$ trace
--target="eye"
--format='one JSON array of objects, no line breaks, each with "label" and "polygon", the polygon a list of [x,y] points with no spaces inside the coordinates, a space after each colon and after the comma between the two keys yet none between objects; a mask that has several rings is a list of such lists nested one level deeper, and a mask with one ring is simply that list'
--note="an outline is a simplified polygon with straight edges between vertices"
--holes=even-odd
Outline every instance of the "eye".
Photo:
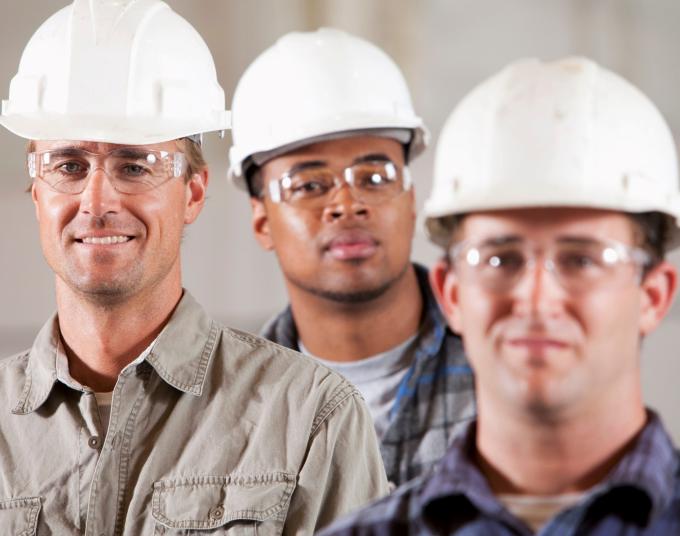
[{"label": "eye", "polygon": [[131,178],[138,177],[146,175],[150,171],[145,167],[135,163],[129,163],[122,165],[121,169],[123,176]]},{"label": "eye", "polygon": [[602,267],[602,260],[587,252],[570,251],[566,252],[561,252],[556,260],[561,269],[567,272],[575,272],[598,268]]},{"label": "eye", "polygon": [[354,182],[356,186],[360,188],[371,189],[380,188],[391,185],[395,183],[396,178],[393,174],[391,175],[384,166],[367,166],[359,169],[355,169],[354,174]]},{"label": "eye", "polygon": [[57,164],[53,170],[61,173],[65,175],[79,175],[86,172],[86,166],[76,161],[66,161]]},{"label": "eye", "polygon": [[524,256],[520,250],[497,250],[485,252],[483,259],[483,265],[488,268],[506,271],[516,271],[522,269],[525,263],[525,259]]},{"label": "eye", "polygon": [[290,196],[297,197],[316,197],[324,195],[334,186],[334,179],[332,174],[314,170],[308,170],[305,172],[299,173],[293,176],[288,180],[282,183],[283,188],[288,191]]},{"label": "eye", "polygon": [[292,188],[296,191],[308,193],[319,192],[317,191],[322,191],[326,188],[321,182],[315,181],[306,181],[297,185]]}]

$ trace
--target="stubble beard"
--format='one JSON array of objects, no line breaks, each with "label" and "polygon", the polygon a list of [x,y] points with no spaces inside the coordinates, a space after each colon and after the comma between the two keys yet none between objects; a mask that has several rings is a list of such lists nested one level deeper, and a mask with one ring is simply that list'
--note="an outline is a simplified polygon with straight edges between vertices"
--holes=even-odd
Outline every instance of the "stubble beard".
[{"label": "stubble beard", "polygon": [[407,262],[401,270],[394,276],[388,278],[372,286],[363,288],[343,290],[344,289],[332,289],[319,286],[310,285],[303,281],[285,274],[287,280],[295,286],[304,291],[312,295],[340,305],[351,305],[364,304],[380,298],[400,280],[403,278],[410,266],[410,262]]},{"label": "stubble beard", "polygon": [[136,262],[133,266],[109,278],[91,278],[89,273],[83,273],[71,267],[64,276],[59,276],[73,292],[89,302],[103,308],[109,309],[124,302],[140,288],[143,275],[143,269],[140,262]]}]

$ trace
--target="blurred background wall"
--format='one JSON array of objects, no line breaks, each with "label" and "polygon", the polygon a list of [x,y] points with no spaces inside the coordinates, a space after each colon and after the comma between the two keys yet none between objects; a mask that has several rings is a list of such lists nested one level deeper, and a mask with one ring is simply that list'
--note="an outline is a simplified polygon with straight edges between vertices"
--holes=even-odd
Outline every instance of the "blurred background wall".
[{"label": "blurred background wall", "polygon": [[[198,29],[213,52],[222,86],[229,102],[240,74],[259,53],[286,32],[336,26],[371,40],[388,52],[402,68],[408,80],[417,112],[423,116],[435,138],[453,105],[476,84],[516,58],[529,56],[551,59],[573,54],[587,55],[631,80],[659,106],[677,137],[680,133],[680,1],[674,0],[166,0]],[[231,140],[228,133],[224,140],[213,135],[206,138],[206,153],[212,169],[208,203],[198,222],[188,229],[183,247],[184,283],[215,317],[229,325],[253,331],[287,302],[274,256],[260,251],[249,228],[249,208],[246,196],[226,182],[227,151]],[[54,310],[53,276],[42,258],[23,164],[24,142],[0,128],[0,356],[26,348],[48,315]],[[659,331],[644,343],[643,368],[645,395],[649,404],[659,410],[680,443],[680,303],[676,303],[671,315]],[[7,98],[10,79],[15,74],[23,47],[39,24],[69,0],[1,0],[0,97]],[[420,205],[430,189],[433,149],[412,165]],[[419,229],[412,252],[415,259],[429,264],[438,255]],[[680,267],[680,254],[671,258]],[[286,80],[271,80],[271,84],[284,84]]]}]

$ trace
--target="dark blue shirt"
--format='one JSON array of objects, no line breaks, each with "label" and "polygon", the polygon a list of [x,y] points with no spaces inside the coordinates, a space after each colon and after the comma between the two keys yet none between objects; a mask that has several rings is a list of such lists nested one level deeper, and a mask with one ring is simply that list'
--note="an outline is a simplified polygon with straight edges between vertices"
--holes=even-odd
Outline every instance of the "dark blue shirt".
[{"label": "dark blue shirt", "polygon": [[[423,311],[415,346],[414,359],[399,387],[390,414],[388,426],[381,440],[380,447],[388,479],[395,484],[399,485],[428,471],[439,461],[446,452],[453,436],[475,416],[474,382],[472,371],[465,357],[461,339],[450,330],[430,289],[427,270],[418,264],[414,266],[423,301]],[[286,347],[298,350],[298,335],[290,306],[264,327],[260,335]]]},{"label": "dark blue shirt", "polygon": [[[465,431],[457,436],[442,462],[430,475],[423,476],[401,487],[391,495],[336,523],[322,532],[322,536],[378,536],[416,534],[421,535],[493,536],[527,536],[533,534],[530,528],[507,511],[493,494],[485,478],[474,463],[475,441],[475,426],[472,422]],[[559,513],[536,534],[543,536],[567,536],[578,535],[601,536],[680,536],[680,454],[675,449],[659,418],[649,411],[649,420],[632,446],[603,482],[589,491],[578,504]]]}]

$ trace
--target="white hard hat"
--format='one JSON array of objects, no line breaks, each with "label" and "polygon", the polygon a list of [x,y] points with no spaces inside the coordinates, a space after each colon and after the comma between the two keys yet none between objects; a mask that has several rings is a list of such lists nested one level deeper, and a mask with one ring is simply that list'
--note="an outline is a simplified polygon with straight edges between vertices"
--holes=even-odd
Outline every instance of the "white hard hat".
[{"label": "white hard hat", "polygon": [[69,139],[131,144],[148,144],[229,128],[229,112],[225,110],[224,92],[217,81],[213,59],[204,41],[192,26],[160,0],[75,0],[72,4],[52,15],[35,33],[24,50],[17,74],[11,82],[9,100],[3,100],[0,124],[19,136],[39,140]]},{"label": "white hard hat", "polygon": [[[680,225],[680,196],[675,144],[669,128],[657,109],[646,96],[624,79],[585,58],[568,58],[550,63],[526,60],[514,63],[476,88],[461,101],[444,126],[437,146],[433,190],[425,204],[426,226],[433,241],[444,246],[449,234],[440,218],[474,211],[528,207],[557,206],[591,207],[636,213],[656,211],[669,215]],[[674,242],[680,238],[677,227]]]},{"label": "white hard hat", "polygon": [[364,40],[336,29],[322,28],[315,32],[286,34],[259,56],[247,69],[238,83],[232,103],[233,125],[229,177],[244,188],[244,166],[251,158],[260,156],[259,162],[302,145],[330,138],[373,131],[377,134],[405,140],[411,158],[422,152],[429,136],[422,120],[415,114],[406,82],[397,65],[379,48]]}]

